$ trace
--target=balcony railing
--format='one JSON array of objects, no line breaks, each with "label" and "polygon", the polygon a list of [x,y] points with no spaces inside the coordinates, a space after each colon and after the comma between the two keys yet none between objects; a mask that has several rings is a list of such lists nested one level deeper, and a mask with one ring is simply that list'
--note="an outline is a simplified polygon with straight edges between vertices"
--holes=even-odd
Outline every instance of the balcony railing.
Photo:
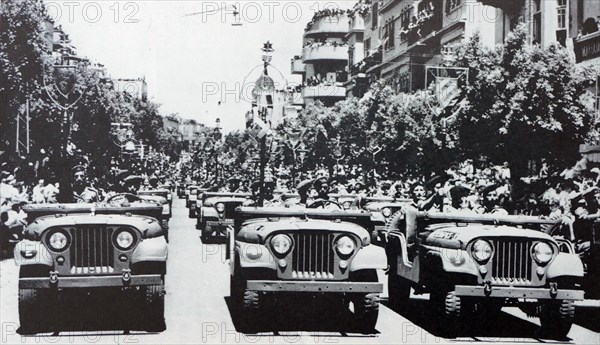
[{"label": "balcony railing", "polygon": [[334,15],[321,17],[312,21],[307,27],[305,33],[306,38],[313,37],[325,34],[343,37],[348,31],[349,26],[348,23],[348,18],[346,14],[340,14]]},{"label": "balcony railing", "polygon": [[524,0],[479,0],[479,1],[482,5],[486,5],[502,9],[502,10],[511,12],[520,8],[522,8],[523,4],[524,4]]},{"label": "balcony railing", "polygon": [[321,98],[338,98],[342,99],[346,97],[346,89],[342,86],[331,84],[327,84],[323,83],[318,85],[312,86],[305,86],[303,90],[303,98],[312,98],[316,99]]},{"label": "balcony railing", "polygon": [[300,106],[304,105],[304,100],[303,96],[301,92],[294,92],[290,94],[290,103],[295,106]]},{"label": "balcony railing", "polygon": [[576,58],[576,62],[579,63],[587,61],[598,58],[600,58],[600,31],[590,34],[574,39],[574,47]]},{"label": "balcony railing", "polygon": [[310,62],[322,60],[329,60],[348,61],[348,46],[346,45],[337,46],[329,45],[321,45],[319,46],[308,46],[303,49],[303,62]]},{"label": "balcony railing", "polygon": [[349,32],[363,32],[365,29],[365,24],[364,19],[361,15],[357,14],[354,15],[354,16],[350,18],[349,25]]},{"label": "balcony railing", "polygon": [[294,74],[304,74],[306,71],[306,66],[303,62],[301,57],[295,57],[295,58],[291,60],[291,73]]}]

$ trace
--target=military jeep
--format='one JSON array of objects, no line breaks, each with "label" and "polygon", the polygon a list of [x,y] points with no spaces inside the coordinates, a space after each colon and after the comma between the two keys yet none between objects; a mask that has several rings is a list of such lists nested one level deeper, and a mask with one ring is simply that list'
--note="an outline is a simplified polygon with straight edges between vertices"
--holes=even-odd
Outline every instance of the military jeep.
[{"label": "military jeep", "polygon": [[195,204],[195,203],[198,198],[198,192],[199,186],[195,185],[191,185],[186,188],[185,194],[186,196],[186,208],[188,208],[189,209],[191,204]]},{"label": "military jeep", "polygon": [[203,206],[199,209],[196,226],[197,229],[202,231],[201,238],[203,243],[208,243],[220,239],[225,240],[228,228],[233,227],[234,221],[235,209],[245,203],[251,194],[241,193],[210,193],[204,192],[201,199]]},{"label": "military jeep", "polygon": [[540,317],[543,334],[553,337],[565,337],[569,331],[573,321],[575,308],[573,302],[584,298],[579,284],[583,273],[583,264],[566,241],[559,242],[537,229],[541,226],[558,226],[559,222],[526,216],[460,215],[420,212],[409,206],[402,210],[405,215],[391,225],[386,248],[390,268],[388,282],[390,305],[399,309],[406,308],[412,287],[416,294],[430,293],[432,308],[438,312],[448,333],[454,333],[458,328],[460,318],[484,313],[479,319],[494,319],[502,307],[508,305],[517,305],[530,316]]},{"label": "military jeep", "polygon": [[172,192],[167,188],[156,188],[158,189],[153,189],[141,190],[137,192],[138,195],[151,196],[159,196],[167,200],[168,204],[172,207]]},{"label": "military jeep", "polygon": [[[131,215],[135,213],[161,214],[161,207],[149,204],[132,207],[116,207],[104,204],[63,204],[59,205],[32,205],[24,207],[29,223],[24,232],[24,239],[15,247],[15,261],[20,266],[19,285],[19,302],[20,334],[64,331],[116,330],[116,329],[160,332],[166,329],[164,317],[164,284],[166,272],[167,246],[162,227],[156,218],[145,215]],[[79,312],[71,313],[64,311],[74,307],[83,313],[96,296],[107,296],[117,305],[118,313],[100,321],[104,324],[84,323],[77,319]],[[71,304],[65,302],[70,300],[78,301]]]},{"label": "military jeep", "polygon": [[372,239],[374,243],[381,243],[385,242],[385,236],[389,229],[389,225],[394,216],[398,212],[404,207],[412,201],[409,199],[399,199],[391,197],[368,197],[360,200],[360,203],[363,209],[371,213],[371,218],[374,224],[374,231],[372,235]]},{"label": "military jeep", "polygon": [[196,200],[194,202],[190,202],[189,210],[188,212],[188,216],[189,218],[193,218],[197,217],[199,213],[204,199],[203,198],[203,194],[209,189],[205,188],[198,188],[196,194],[195,198]]},{"label": "military jeep", "polygon": [[291,296],[295,299],[318,299],[322,301],[335,301],[341,313],[349,312],[349,304],[353,303],[354,311],[350,324],[360,332],[369,333],[374,331],[379,313],[379,295],[383,289],[382,283],[378,282],[377,269],[385,269],[387,265],[383,248],[370,245],[370,217],[368,213],[309,209],[291,209],[282,207],[262,208],[239,207],[236,211],[234,231],[228,233],[228,256],[230,260],[231,286],[231,297],[234,305],[242,311],[246,320],[254,319],[254,315],[270,305],[277,299]]}]

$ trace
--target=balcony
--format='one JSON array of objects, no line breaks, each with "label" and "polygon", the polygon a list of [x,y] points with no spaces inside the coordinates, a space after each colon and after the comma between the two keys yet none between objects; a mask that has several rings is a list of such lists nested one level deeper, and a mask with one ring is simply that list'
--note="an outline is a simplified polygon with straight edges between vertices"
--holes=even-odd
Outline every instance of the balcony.
[{"label": "balcony", "polygon": [[304,104],[304,100],[303,96],[301,92],[294,92],[290,94],[290,104],[294,106],[303,106]]},{"label": "balcony", "polygon": [[491,6],[494,7],[502,9],[503,11],[512,12],[513,12],[523,7],[524,3],[524,0],[479,0],[479,2],[483,5]]},{"label": "balcony", "polygon": [[364,32],[365,28],[364,18],[360,15],[359,14],[355,14],[354,16],[350,18],[349,27],[349,33],[356,32]]},{"label": "balcony", "polygon": [[589,63],[593,60],[600,59],[600,31],[590,34],[574,39],[574,47],[576,59],[576,63]]},{"label": "balcony", "polygon": [[291,61],[291,73],[294,74],[304,74],[306,71],[306,66],[303,62],[301,57],[297,56],[298,57],[294,57]]},{"label": "balcony", "polygon": [[344,99],[346,96],[346,89],[342,86],[335,85],[331,84],[320,84],[315,86],[308,86],[304,87],[303,92],[303,97],[306,98],[318,99],[323,98],[333,98]]},{"label": "balcony", "polygon": [[304,38],[311,38],[318,37],[323,35],[332,36],[344,37],[348,30],[348,18],[346,14],[341,14],[337,15],[325,16],[313,20],[307,27],[305,31]]},{"label": "balcony", "polygon": [[320,45],[315,46],[308,46],[303,49],[303,63],[309,63],[317,61],[329,60],[346,61],[348,60],[348,46],[346,45],[335,46],[331,45]]}]

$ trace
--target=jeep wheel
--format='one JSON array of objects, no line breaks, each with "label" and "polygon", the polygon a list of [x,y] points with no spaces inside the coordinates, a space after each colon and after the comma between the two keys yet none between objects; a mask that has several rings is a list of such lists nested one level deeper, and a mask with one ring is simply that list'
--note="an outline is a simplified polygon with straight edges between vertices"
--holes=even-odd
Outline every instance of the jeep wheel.
[{"label": "jeep wheel", "polygon": [[411,286],[407,280],[397,275],[390,270],[388,277],[388,284],[389,304],[392,309],[397,310],[401,310],[406,309],[408,303],[410,299],[410,294]]},{"label": "jeep wheel", "polygon": [[439,333],[446,337],[455,337],[458,332],[459,334],[460,320],[462,312],[462,299],[456,295],[454,291],[448,291],[446,288],[441,290],[436,290],[431,292],[430,301],[432,304],[432,310],[434,314],[434,317],[438,317],[441,319],[439,324],[442,328]]},{"label": "jeep wheel", "polygon": [[369,293],[371,294],[361,295],[353,300],[354,310],[354,321],[356,330],[364,334],[369,334],[374,333],[379,313],[379,302],[380,298],[378,293]]},{"label": "jeep wheel", "polygon": [[245,281],[235,275],[230,275],[230,295],[232,303],[237,310],[241,310],[244,301]]},{"label": "jeep wheel", "polygon": [[557,339],[564,339],[569,332],[572,325],[575,313],[575,307],[573,301],[569,300],[563,300],[559,301],[552,301],[546,302],[541,305],[540,315],[541,329],[542,335]]},{"label": "jeep wheel", "polygon": [[170,220],[164,219],[162,220],[161,221],[161,226],[162,226],[165,239],[168,243],[169,239],[169,221]]},{"label": "jeep wheel", "polygon": [[189,214],[188,212],[188,217],[190,218],[194,218],[196,217],[195,213],[196,212],[190,209]]},{"label": "jeep wheel", "polygon": [[142,310],[146,310],[146,314],[147,321],[144,325],[144,331],[151,332],[162,332],[167,329],[164,316],[164,297],[165,295],[164,284],[159,284],[157,285],[151,285],[143,287],[142,291],[144,294],[144,307]]},{"label": "jeep wheel", "polygon": [[58,326],[58,320],[53,318],[61,313],[57,310],[58,304],[58,297],[55,292],[47,289],[19,289],[18,299],[18,303],[20,327],[18,331],[21,335],[41,333],[45,332],[56,331]]}]

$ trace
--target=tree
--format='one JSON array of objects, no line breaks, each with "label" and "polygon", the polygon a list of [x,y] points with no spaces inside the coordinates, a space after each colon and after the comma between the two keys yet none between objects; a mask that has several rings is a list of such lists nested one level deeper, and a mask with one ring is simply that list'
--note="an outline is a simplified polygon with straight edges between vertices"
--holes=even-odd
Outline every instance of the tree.
[{"label": "tree", "polygon": [[28,97],[33,101],[31,114],[33,121],[45,121],[36,117],[50,115],[37,110],[47,110],[40,101],[44,96],[42,82],[44,56],[50,53],[48,44],[44,39],[44,23],[51,23],[46,9],[42,1],[28,0],[23,1],[10,0],[0,3],[0,59],[2,71],[0,75],[0,112],[2,116],[0,123],[0,150],[7,150],[14,153],[15,137],[15,119],[20,107],[24,105]]},{"label": "tree", "polygon": [[526,31],[524,26],[519,26],[507,39],[504,45],[495,49],[482,48],[477,35],[458,49],[457,66],[470,67],[470,85],[465,89],[466,105],[458,112],[454,127],[458,135],[460,148],[465,155],[475,159],[484,154],[495,161],[508,161],[515,179],[527,174],[527,163],[532,160],[545,159],[558,168],[568,167],[577,159],[579,146],[589,138],[593,123],[593,110],[582,100],[592,80],[590,71],[579,68],[566,48],[556,44],[544,48],[526,43]]}]

